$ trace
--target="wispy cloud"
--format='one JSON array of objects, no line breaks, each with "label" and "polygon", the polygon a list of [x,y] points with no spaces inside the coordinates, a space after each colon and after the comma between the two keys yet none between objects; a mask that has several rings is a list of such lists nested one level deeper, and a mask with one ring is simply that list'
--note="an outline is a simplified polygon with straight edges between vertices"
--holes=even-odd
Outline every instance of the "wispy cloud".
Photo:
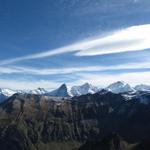
[{"label": "wispy cloud", "polygon": [[6,79],[0,79],[0,87],[3,88],[9,88],[15,90],[26,90],[37,89],[35,88],[41,87],[47,89],[53,89],[58,87],[58,85],[59,87],[61,83],[51,81],[47,80],[40,80],[36,81],[32,80],[32,82],[29,80],[14,80],[8,79],[10,80]]},{"label": "wispy cloud", "polygon": [[124,81],[132,85],[133,86],[137,85],[138,84],[143,84],[150,85],[150,79],[149,81],[150,73],[150,72],[133,72],[135,73],[131,72],[133,73],[128,73],[114,74],[116,75],[110,74],[112,75],[108,74],[93,74],[89,73],[83,74],[85,73],[80,74],[80,76],[79,80],[73,81],[75,82],[70,83],[70,85],[79,85],[85,83],[83,82],[88,82],[94,85],[101,87],[105,87],[114,82],[119,81]]},{"label": "wispy cloud", "polygon": [[97,39],[93,41],[89,41],[91,42],[89,47],[80,51],[75,54],[78,56],[88,56],[99,55],[115,53],[119,53],[131,51],[135,51],[142,50],[150,48],[150,42],[149,44],[150,39],[150,35],[149,37],[150,31],[150,24],[146,24],[148,25],[143,25],[135,26],[120,30],[120,31],[115,32],[111,35],[107,36],[103,38]]},{"label": "wispy cloud", "polygon": [[22,70],[12,67],[0,67],[0,74],[6,74],[19,73],[23,73]]},{"label": "wispy cloud", "polygon": [[85,40],[66,46],[55,49],[49,50],[45,52],[38,53],[25,56],[1,61],[0,64],[1,65],[9,64],[25,60],[36,59],[48,57],[62,54],[63,53],[75,52],[75,55],[78,56],[89,56],[102,55],[106,54],[119,53],[133,51],[137,51],[146,49],[150,48],[150,24],[144,24],[146,25],[142,25],[134,26],[116,31],[107,35],[102,37]]},{"label": "wispy cloud", "polygon": [[[80,85],[86,82],[88,82],[96,86],[101,87],[105,87],[110,84],[119,80],[124,81],[134,86],[141,83],[150,85],[150,79],[149,81],[150,73],[150,72],[135,72],[133,73],[126,73],[114,75],[103,74],[99,74],[83,73],[77,74],[81,77],[77,80],[75,80],[71,82],[67,82],[67,85],[70,87],[76,85]],[[2,88],[7,88],[19,90],[28,89],[35,89],[38,87],[42,87],[46,89],[54,89],[60,86],[62,83],[58,82],[55,82],[47,80],[30,81],[31,80],[22,80],[0,79],[0,84]]]},{"label": "wispy cloud", "polygon": [[89,72],[100,71],[111,71],[127,69],[150,69],[150,62],[142,62],[140,63],[128,63],[119,65],[103,66],[83,66],[82,68],[82,66],[66,68],[56,68],[52,69],[46,68],[45,69],[29,67],[21,67],[17,66],[9,67],[0,67],[0,74],[10,74],[15,73],[20,74],[24,73],[22,74],[39,75],[57,75],[62,74],[79,73]]}]

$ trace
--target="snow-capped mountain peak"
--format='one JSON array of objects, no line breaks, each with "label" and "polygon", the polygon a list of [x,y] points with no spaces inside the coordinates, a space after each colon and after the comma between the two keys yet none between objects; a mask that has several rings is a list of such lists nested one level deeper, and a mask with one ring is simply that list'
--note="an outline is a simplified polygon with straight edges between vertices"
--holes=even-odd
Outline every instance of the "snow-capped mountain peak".
[{"label": "snow-capped mountain peak", "polygon": [[40,95],[45,94],[48,92],[43,88],[38,88],[34,90],[31,90],[28,92],[27,93]]},{"label": "snow-capped mountain peak", "polygon": [[68,97],[69,96],[68,92],[68,88],[67,88],[66,84],[63,84],[57,89],[47,93],[46,95],[58,97]]},{"label": "snow-capped mountain peak", "polygon": [[14,94],[18,92],[17,91],[5,88],[0,88],[0,102],[1,102],[8,98]]},{"label": "snow-capped mountain peak", "polygon": [[47,93],[47,91],[43,88],[39,88],[41,87],[38,88],[34,90],[25,91],[24,93],[34,94],[41,95]]},{"label": "snow-capped mountain peak", "polygon": [[[88,83],[84,83],[83,85],[77,86],[73,86],[69,88],[65,85],[67,84],[63,84],[58,88],[52,91],[47,90],[43,88],[38,88],[34,90],[14,90],[9,89],[5,88],[0,88],[0,101],[2,101],[6,99],[16,93],[25,93],[32,94],[43,95],[56,97],[60,97],[77,96],[84,95],[89,94],[87,93],[93,94],[102,90]],[[148,85],[141,84],[136,86],[133,88],[127,83],[126,83],[123,81],[118,81],[116,82],[111,84],[107,87],[103,89],[104,90],[100,93],[101,95],[104,91],[105,93],[109,91],[110,91],[117,94],[122,93],[126,97],[129,99],[131,98],[129,97],[135,97],[138,93],[143,92],[150,92],[150,86]]]},{"label": "snow-capped mountain peak", "polygon": [[137,91],[150,92],[150,86],[149,85],[141,84],[136,86],[133,88]]},{"label": "snow-capped mountain peak", "polygon": [[90,93],[92,94],[98,92],[98,88],[88,83],[86,83],[80,86],[73,86],[70,91],[71,95],[74,96],[84,95]]},{"label": "snow-capped mountain peak", "polygon": [[116,82],[111,84],[105,89],[114,93],[120,93],[131,92],[135,90],[129,85],[130,84],[123,82],[125,81],[118,81]]},{"label": "snow-capped mountain peak", "polygon": [[4,88],[0,88],[0,94],[2,94],[8,97],[13,95],[14,94],[18,92],[10,89]]}]

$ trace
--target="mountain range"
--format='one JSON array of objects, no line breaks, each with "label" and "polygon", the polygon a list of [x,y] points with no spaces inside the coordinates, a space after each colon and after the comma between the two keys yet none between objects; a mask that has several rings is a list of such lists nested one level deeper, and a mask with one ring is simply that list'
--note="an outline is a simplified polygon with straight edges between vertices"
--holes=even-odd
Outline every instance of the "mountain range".
[{"label": "mountain range", "polygon": [[[17,93],[0,103],[0,149],[5,150],[11,149],[12,150],[47,150],[51,149],[56,150],[132,150],[149,150],[148,142],[150,141],[149,134],[150,136],[150,93],[141,91],[134,93],[130,91],[122,93],[113,93],[105,89],[93,94],[87,94],[79,96],[69,97],[57,97],[51,96],[27,93]],[[51,92],[55,94],[67,92],[65,91],[58,90]],[[62,85],[63,89],[67,89],[65,85]],[[119,137],[123,137],[123,139]]]},{"label": "mountain range", "polygon": [[85,95],[89,93],[92,94],[96,93],[102,90],[110,91],[113,93],[129,93],[131,94],[136,93],[141,91],[144,92],[150,92],[150,86],[148,85],[141,84],[139,85],[134,86],[136,87],[131,87],[129,84],[122,81],[118,81],[116,82],[111,84],[105,88],[100,88],[92,85],[88,83],[86,83],[80,86],[74,86],[70,88],[68,88],[66,84],[62,84],[61,86],[56,89],[52,91],[47,90],[43,88],[38,88],[34,90],[15,90],[3,88],[0,89],[0,102],[1,102],[11,96],[16,93],[26,93],[30,94],[45,95],[55,97],[69,97]]}]

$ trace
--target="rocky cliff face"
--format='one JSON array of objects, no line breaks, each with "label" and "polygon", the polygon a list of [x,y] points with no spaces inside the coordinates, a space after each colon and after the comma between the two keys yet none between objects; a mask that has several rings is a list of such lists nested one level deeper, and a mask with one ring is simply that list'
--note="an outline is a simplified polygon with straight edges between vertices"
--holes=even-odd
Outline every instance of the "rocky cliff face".
[{"label": "rocky cliff face", "polygon": [[[63,99],[64,98],[57,99],[57,102],[54,98],[47,96],[27,94],[16,94],[11,97],[0,105],[0,143],[1,147],[5,150],[10,147],[14,150],[26,149],[30,150],[35,149],[62,149],[63,146],[65,150],[69,150],[78,146],[88,140],[100,139],[112,132],[118,133],[129,141],[134,142],[141,140],[144,136],[149,135],[150,131],[150,94],[142,95],[147,99],[148,103],[142,103],[138,98],[134,97],[130,100],[127,101],[124,96],[118,94],[114,94],[110,92],[102,92],[91,95],[93,94],[88,94],[83,96]],[[64,143],[68,143],[67,146],[58,145]]]}]

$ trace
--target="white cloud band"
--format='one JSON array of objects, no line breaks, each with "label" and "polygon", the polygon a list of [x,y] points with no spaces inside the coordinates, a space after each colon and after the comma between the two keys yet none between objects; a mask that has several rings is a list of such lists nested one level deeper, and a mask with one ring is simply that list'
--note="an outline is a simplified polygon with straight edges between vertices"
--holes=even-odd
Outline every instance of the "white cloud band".
[{"label": "white cloud band", "polygon": [[127,69],[150,69],[150,62],[145,62],[141,63],[129,63],[120,65],[104,66],[88,66],[80,67],[82,66],[77,67],[65,68],[61,68],[47,69],[49,68],[44,69],[36,68],[20,67],[16,66],[12,67],[0,67],[0,74],[10,74],[15,73],[20,74],[24,73],[22,74],[39,75],[50,75],[63,74],[78,73],[82,72],[82,73],[86,72],[103,71],[111,71]]},{"label": "white cloud band", "polygon": [[[79,74],[80,77],[79,80],[71,81],[73,82],[68,82],[67,85],[72,86],[76,85],[80,85],[86,82],[88,82],[96,86],[103,87],[105,87],[110,84],[114,82],[119,81],[119,80],[124,81],[132,85],[133,86],[142,83],[142,84],[146,84],[150,85],[150,79],[149,81],[150,73],[150,72],[137,72],[133,73],[126,73],[114,75],[103,74],[99,75],[91,74]],[[24,81],[18,80],[13,80],[9,79],[9,80],[4,79],[0,79],[0,84],[2,88],[7,88],[20,90],[25,89],[35,89],[38,87],[42,87],[48,89],[54,89],[58,87],[62,83],[47,81],[49,80],[32,81],[32,82],[28,80]]]},{"label": "white cloud band", "polygon": [[74,44],[63,47],[57,49],[53,49],[48,51],[35,54],[33,54],[21,57],[11,59],[2,61],[1,60],[0,65],[9,64],[20,61],[32,59],[36,59],[48,57],[62,54],[63,53],[75,52],[75,55],[78,56],[90,56],[107,54],[118,53],[133,51],[137,51],[146,49],[150,48],[150,24],[144,24],[146,25],[141,25],[129,27],[121,30],[116,31],[108,35],[98,38],[94,38],[75,43]]}]

